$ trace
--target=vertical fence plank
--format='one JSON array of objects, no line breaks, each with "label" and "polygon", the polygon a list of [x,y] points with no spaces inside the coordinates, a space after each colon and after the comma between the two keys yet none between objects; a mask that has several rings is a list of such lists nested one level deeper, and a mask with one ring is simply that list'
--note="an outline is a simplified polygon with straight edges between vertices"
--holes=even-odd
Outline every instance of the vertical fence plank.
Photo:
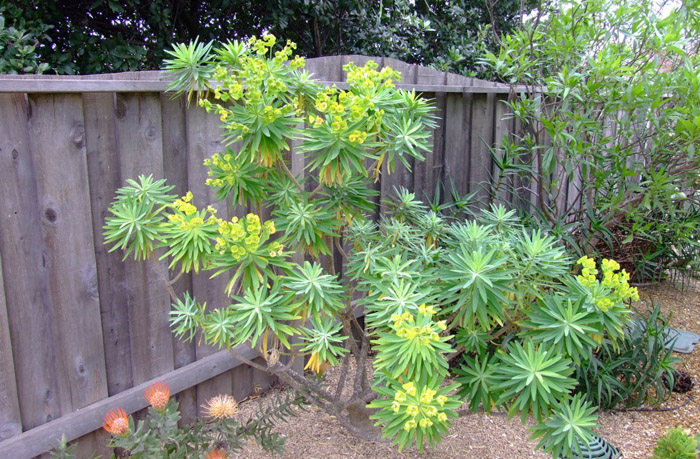
[{"label": "vertical fence plank", "polygon": [[[449,194],[453,189],[461,197],[470,192],[469,173],[469,157],[471,145],[471,94],[450,93],[446,95],[445,126],[444,166],[443,185],[446,190],[443,202],[451,202],[454,198]],[[451,84],[452,75],[448,75],[447,84]]]},{"label": "vertical fence plank", "polygon": [[[163,254],[161,249],[152,254],[152,259],[146,262],[136,261],[131,256],[125,263],[126,268],[132,361],[133,384],[138,384],[174,369],[171,333],[168,324],[168,319],[170,300],[162,279],[155,266],[158,262],[164,271],[168,265],[164,261],[160,262],[156,258]],[[123,185],[128,178],[136,179],[139,174],[152,175],[157,179],[163,178],[162,128],[160,99],[158,94],[118,94],[116,101],[116,113],[121,176]]]},{"label": "vertical fence plank", "polygon": [[0,373],[0,441],[21,433],[22,428],[13,357],[4,286],[4,280],[2,272],[2,257],[0,253],[0,367],[2,370]]},{"label": "vertical fence plank", "polygon": [[29,108],[23,94],[0,94],[0,159],[0,251],[5,261],[3,271],[8,318],[14,358],[20,409],[23,428],[27,430],[61,416],[61,409],[57,396],[59,390],[55,363],[57,350],[53,342],[52,317],[47,286],[46,262],[41,234],[36,186],[27,125]]},{"label": "vertical fence plank", "polygon": [[108,389],[111,396],[133,386],[129,321],[126,288],[126,274],[121,251],[109,252],[109,247],[105,246],[102,230],[106,218],[109,214],[108,209],[121,183],[115,120],[114,93],[84,93],[83,98],[83,108],[85,116],[86,143],[93,229],[102,325]]},{"label": "vertical fence plank", "polygon": [[476,192],[474,205],[471,206],[474,211],[484,206],[488,199],[488,190],[491,179],[490,175],[492,164],[488,148],[493,145],[493,131],[495,94],[473,94],[472,108],[470,157],[469,178],[471,192]]},{"label": "vertical fence plank", "polygon": [[[170,94],[161,94],[163,155],[164,173],[169,185],[176,187],[171,193],[183,196],[188,190],[188,167],[187,136],[185,120],[186,101],[185,97],[172,98]],[[172,340],[175,370],[196,360],[196,343],[184,341],[172,334]],[[193,387],[177,394],[183,424],[191,423],[197,418],[197,408],[196,391]],[[185,291],[191,291],[192,285],[192,274],[184,274],[172,287],[180,299]]]},{"label": "vertical fence plank", "polygon": [[[499,161],[503,160],[504,153],[503,149],[513,130],[513,119],[508,119],[510,112],[504,97],[499,97],[495,99],[494,120],[494,137],[493,142],[494,148],[494,152]],[[510,195],[509,191],[513,185],[512,176],[505,176],[499,181],[499,177],[502,172],[497,166],[495,162],[492,162],[491,174],[493,178],[490,192],[498,194],[492,198],[494,203],[500,203],[507,206],[509,203]]]},{"label": "vertical fence plank", "polygon": [[[221,141],[221,132],[219,118],[214,114],[209,114],[201,108],[193,105],[186,112],[186,123],[188,162],[187,169],[189,188],[194,196],[194,202],[200,209],[211,204],[218,210],[217,216],[224,219],[228,219],[228,210],[225,202],[216,201],[214,189],[205,185],[207,175],[207,169],[203,164],[204,159],[208,158],[215,152],[223,152]],[[192,293],[199,303],[207,303],[207,310],[226,307],[231,303],[225,290],[229,278],[226,273],[209,280],[211,273],[201,272],[192,276]],[[223,374],[210,381],[197,386],[197,402],[200,406],[211,397],[220,393],[227,394],[231,393],[232,387],[230,374]],[[218,347],[210,346],[202,343],[195,351],[197,360],[219,351]]]},{"label": "vertical fence plank", "polygon": [[[99,298],[90,205],[82,98],[78,95],[30,96],[33,111],[30,138],[38,188],[44,244],[47,250],[49,290],[59,358],[60,376],[66,378],[67,393],[61,395],[61,400],[65,399],[66,413],[104,398],[108,395]],[[72,181],[65,180],[64,175],[56,173],[56,165],[72,173]]]}]

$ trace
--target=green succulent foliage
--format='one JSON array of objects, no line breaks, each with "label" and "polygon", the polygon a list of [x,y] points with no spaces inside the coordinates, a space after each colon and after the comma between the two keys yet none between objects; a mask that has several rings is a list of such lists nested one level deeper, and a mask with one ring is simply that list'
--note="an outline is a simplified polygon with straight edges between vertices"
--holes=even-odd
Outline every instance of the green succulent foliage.
[{"label": "green succulent foliage", "polygon": [[329,316],[323,317],[313,317],[310,322],[311,327],[302,327],[302,338],[304,345],[299,349],[303,352],[306,352],[317,355],[319,360],[336,366],[339,362],[337,358],[345,356],[349,351],[343,344],[348,337],[340,333],[343,327],[342,323],[335,323]]},{"label": "green succulent foliage", "polygon": [[446,324],[442,322],[436,322],[433,318],[435,311],[431,306],[420,305],[416,315],[408,313],[394,315],[390,332],[381,333],[378,339],[373,340],[374,348],[377,352],[374,362],[375,371],[385,375],[393,380],[403,377],[409,381],[413,381],[422,385],[435,375],[448,376],[448,363],[444,356],[453,351],[450,343],[452,335],[440,335],[446,328]]},{"label": "green succulent foliage", "polygon": [[505,319],[503,311],[503,306],[510,303],[506,295],[512,291],[509,285],[515,272],[507,267],[507,259],[495,250],[491,250],[487,252],[482,250],[470,251],[465,246],[460,246],[446,255],[443,266],[440,271],[440,276],[444,281],[444,293],[440,299],[442,304],[446,304],[445,311],[455,315],[451,326],[458,325],[462,326],[476,319],[480,327],[485,331],[489,330],[495,322],[502,324]]},{"label": "green succulent foliage", "polygon": [[329,255],[331,249],[325,240],[335,235],[338,224],[333,211],[327,206],[317,207],[314,203],[292,202],[288,207],[276,209],[273,213],[277,227],[285,233],[285,239],[293,244],[298,245],[308,253],[316,256],[320,254]]},{"label": "green succulent foliage", "polygon": [[205,89],[210,87],[209,81],[213,75],[213,70],[211,67],[212,60],[214,56],[212,52],[213,40],[205,44],[196,39],[188,44],[181,43],[173,45],[173,50],[164,50],[171,58],[164,61],[166,67],[166,71],[172,78],[168,89],[178,94],[185,92],[186,88],[190,88],[187,92],[188,103],[195,92],[196,88]]},{"label": "green succulent foliage", "polygon": [[171,327],[178,338],[187,341],[192,341],[196,334],[198,328],[202,322],[204,317],[204,312],[206,309],[206,303],[200,305],[187,291],[183,294],[183,298],[178,298],[177,302],[171,304],[170,318],[169,319]]},{"label": "green succulent foliage", "polygon": [[344,290],[336,276],[325,274],[323,268],[317,263],[310,263],[306,260],[303,265],[299,265],[285,277],[282,282],[285,288],[294,295],[294,303],[293,307],[297,314],[303,317],[312,317],[316,320],[320,320],[321,315],[338,315],[344,306]]},{"label": "green succulent foliage", "polygon": [[529,286],[535,285],[541,290],[558,285],[561,278],[570,272],[571,259],[566,253],[565,249],[551,236],[544,234],[539,230],[523,231],[512,233],[512,255],[517,259],[516,264],[522,268],[518,278],[519,283]]},{"label": "green succulent foliage", "polygon": [[227,147],[223,155],[216,153],[211,158],[204,161],[204,165],[209,168],[206,184],[215,188],[217,200],[229,201],[243,205],[259,205],[266,196],[265,181],[260,179],[267,170],[256,162],[248,161],[236,155],[232,149]]},{"label": "green succulent foliage", "polygon": [[487,356],[478,356],[464,358],[464,364],[453,371],[459,376],[455,380],[460,386],[457,395],[469,403],[469,408],[474,412],[478,411],[481,405],[487,414],[495,407],[499,392],[496,388],[500,380],[496,377],[497,358]]},{"label": "green succulent foliage", "polygon": [[539,421],[548,415],[550,408],[558,401],[566,397],[576,387],[576,380],[569,377],[574,371],[573,362],[561,354],[547,351],[545,346],[536,346],[531,340],[527,340],[524,345],[514,342],[509,345],[507,354],[500,349],[497,354],[499,361],[495,374],[499,381],[495,389],[501,391],[497,404],[505,403],[509,405],[509,417],[520,411],[523,424],[530,413]]},{"label": "green succulent foliage", "polygon": [[266,341],[269,334],[273,335],[287,348],[291,347],[287,338],[299,333],[297,329],[288,323],[300,317],[293,314],[290,299],[280,292],[278,286],[270,289],[261,284],[257,288],[246,289],[243,297],[232,296],[234,303],[224,309],[216,310],[205,315],[202,323],[205,339],[208,343],[219,346],[232,347],[239,345],[250,339],[254,347],[259,340]]},{"label": "green succulent foliage", "polygon": [[378,191],[368,187],[365,181],[358,177],[353,177],[340,184],[336,184],[325,188],[324,193],[326,196],[321,201],[328,209],[337,209],[338,216],[343,215],[347,221],[355,219],[364,220],[364,216],[375,212],[376,206],[371,199],[379,195]]},{"label": "green succulent foliage", "polygon": [[234,271],[225,289],[229,295],[237,285],[237,291],[242,291],[262,285],[267,285],[271,281],[276,281],[279,277],[277,270],[284,272],[292,268],[292,264],[287,259],[289,252],[284,252],[284,245],[277,240],[271,240],[271,236],[277,232],[273,221],[261,222],[259,216],[249,213],[243,218],[234,217],[229,221],[219,220],[218,236],[214,247],[217,252],[212,258],[208,268],[214,271],[213,277],[232,271]]},{"label": "green succulent foliage", "polygon": [[689,431],[680,427],[676,427],[668,430],[658,441],[654,451],[653,459],[686,459],[697,458],[698,450],[697,452],[698,443],[697,439],[691,435]]},{"label": "green succulent foliage", "polygon": [[581,300],[574,301],[559,293],[546,295],[533,306],[528,318],[520,323],[523,330],[523,337],[531,340],[538,345],[569,357],[578,365],[583,359],[587,359],[590,355],[590,349],[596,348],[599,344],[590,336],[596,334],[601,336],[601,332],[596,326],[598,321],[593,313],[585,309]]},{"label": "green succulent foliage", "polygon": [[146,259],[161,239],[160,233],[162,222],[162,217],[161,213],[164,207],[173,196],[166,194],[174,188],[165,184],[165,179],[154,181],[151,175],[147,176],[141,175],[138,182],[131,179],[127,180],[128,186],[122,188],[117,192],[118,196],[109,208],[111,216],[107,217],[103,228],[105,240],[105,244],[113,244],[110,252],[117,250],[125,250],[124,260],[133,252],[135,259]]},{"label": "green succulent foliage", "polygon": [[394,315],[401,315],[405,313],[413,314],[417,313],[419,305],[424,304],[429,298],[426,294],[425,290],[420,283],[414,280],[405,280],[401,279],[396,282],[386,282],[375,284],[374,286],[376,290],[370,295],[363,298],[362,303],[365,307],[367,312],[366,317],[367,323],[376,328],[389,325]]},{"label": "green succulent foliage", "polygon": [[382,425],[382,438],[392,438],[392,443],[398,445],[399,451],[415,443],[421,452],[426,444],[434,446],[440,442],[442,436],[448,434],[448,428],[453,424],[450,420],[458,417],[457,410],[461,402],[450,395],[457,385],[441,386],[442,377],[437,376],[432,378],[425,384],[417,384],[413,382],[403,383],[396,380],[388,380],[386,384],[375,386],[374,390],[381,396],[369,404],[369,408],[378,408],[378,412],[369,417],[376,420],[376,425]]},{"label": "green succulent foliage", "polygon": [[198,273],[202,265],[207,265],[215,252],[214,242],[219,234],[218,230],[219,226],[214,216],[209,209],[195,211],[189,215],[174,207],[170,209],[171,213],[167,215],[169,221],[164,223],[160,231],[163,241],[158,245],[167,249],[160,259],[170,258],[170,270],[180,263],[185,274],[193,270]]},{"label": "green succulent foliage", "polygon": [[585,457],[580,445],[588,445],[592,440],[593,430],[597,425],[596,407],[591,405],[581,394],[577,394],[573,397],[553,404],[553,411],[550,417],[529,429],[532,433],[531,439],[539,439],[538,447],[552,454],[552,458],[571,457]]},{"label": "green succulent foliage", "polygon": [[455,338],[457,344],[464,347],[467,353],[477,354],[481,355],[488,347],[488,343],[492,338],[490,334],[484,331],[473,323],[468,323],[463,327],[457,327],[457,332]]}]

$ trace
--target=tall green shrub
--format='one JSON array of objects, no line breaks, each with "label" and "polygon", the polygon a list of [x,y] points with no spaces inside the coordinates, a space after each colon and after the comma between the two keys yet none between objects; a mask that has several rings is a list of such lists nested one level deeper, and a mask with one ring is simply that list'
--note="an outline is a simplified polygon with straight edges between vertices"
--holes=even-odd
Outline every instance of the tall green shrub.
[{"label": "tall green shrub", "polygon": [[700,257],[700,90],[700,9],[697,0],[684,1],[677,9],[657,11],[655,3],[622,0],[548,1],[534,18],[516,33],[503,37],[501,51],[487,54],[484,60],[505,82],[526,86],[526,92],[513,93],[507,103],[523,128],[521,133],[508,139],[494,155],[500,168],[493,194],[494,198],[503,187],[529,180],[535,191],[538,223],[548,226],[582,252],[592,251],[619,261],[637,281],[662,278],[668,269],[697,270]]}]

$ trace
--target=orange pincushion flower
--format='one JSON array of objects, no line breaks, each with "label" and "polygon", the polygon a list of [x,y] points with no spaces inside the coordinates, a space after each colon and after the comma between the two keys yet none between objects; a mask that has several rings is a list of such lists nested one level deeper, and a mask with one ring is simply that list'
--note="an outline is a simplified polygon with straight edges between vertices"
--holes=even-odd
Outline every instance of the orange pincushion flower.
[{"label": "orange pincushion flower", "polygon": [[170,397],[170,391],[167,385],[161,382],[156,382],[149,387],[144,393],[146,399],[152,407],[159,411],[163,411],[167,405]]},{"label": "orange pincushion flower", "polygon": [[211,398],[203,407],[206,415],[217,420],[233,418],[238,412],[238,405],[234,397],[227,395],[218,395]]},{"label": "orange pincushion flower", "polygon": [[226,453],[224,450],[220,449],[215,449],[210,451],[205,455],[205,459],[226,459],[227,457]]},{"label": "orange pincushion flower", "polygon": [[105,417],[103,427],[106,431],[113,435],[120,436],[124,436],[128,434],[129,430],[129,418],[126,412],[120,408],[108,411]]}]

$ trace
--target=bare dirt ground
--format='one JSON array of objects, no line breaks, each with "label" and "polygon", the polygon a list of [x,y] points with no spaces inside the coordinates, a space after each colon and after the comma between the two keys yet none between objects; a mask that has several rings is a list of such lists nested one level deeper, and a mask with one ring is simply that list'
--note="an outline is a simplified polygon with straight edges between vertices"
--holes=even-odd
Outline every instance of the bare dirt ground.
[{"label": "bare dirt ground", "polygon": [[[299,459],[324,458],[411,458],[415,457],[434,458],[544,458],[550,456],[535,450],[536,443],[528,440],[527,426],[523,426],[518,417],[510,421],[503,415],[468,414],[456,420],[450,434],[437,447],[428,449],[421,454],[414,449],[399,452],[388,443],[364,441],[349,434],[331,417],[316,408],[311,407],[288,423],[278,425],[277,431],[286,438],[286,451],[282,457]],[[641,409],[674,408],[684,404],[681,408],[661,411],[604,412],[600,416],[598,434],[619,448],[626,459],[650,457],[657,440],[671,427],[682,426],[694,433],[700,433],[700,398],[695,394],[700,390],[696,387],[686,394],[675,394],[659,407],[645,407]],[[671,326],[700,334],[700,282],[683,291],[667,283],[657,286],[640,288],[642,300],[661,301],[664,313],[672,313]],[[679,368],[691,375],[696,385],[700,382],[700,348],[689,354],[678,354],[684,361]],[[250,415],[259,403],[266,403],[275,392],[284,388],[274,388],[265,397],[241,403],[241,416]],[[268,457],[256,444],[250,443],[236,458]],[[332,381],[334,374],[332,369],[327,377]]]}]

